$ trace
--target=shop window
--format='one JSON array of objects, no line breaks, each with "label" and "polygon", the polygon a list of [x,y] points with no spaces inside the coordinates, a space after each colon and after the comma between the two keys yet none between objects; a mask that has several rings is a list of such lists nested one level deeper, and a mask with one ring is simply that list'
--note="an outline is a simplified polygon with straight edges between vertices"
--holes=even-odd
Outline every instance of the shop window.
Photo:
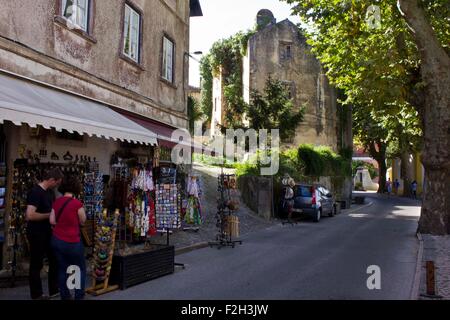
[{"label": "shop window", "polygon": [[129,5],[125,3],[124,24],[124,32],[123,36],[124,40],[123,47],[123,53],[126,57],[131,59],[135,62],[139,63],[140,56],[141,22],[141,14],[134,9]]},{"label": "shop window", "polygon": [[61,15],[69,21],[76,27],[86,32],[88,31],[89,7],[90,3],[88,2],[91,0],[62,0],[61,11]]},{"label": "shop window", "polygon": [[164,36],[163,39],[162,65],[162,78],[166,80],[171,83],[173,83],[174,73],[174,50],[175,46],[173,41],[171,40],[166,36]]}]

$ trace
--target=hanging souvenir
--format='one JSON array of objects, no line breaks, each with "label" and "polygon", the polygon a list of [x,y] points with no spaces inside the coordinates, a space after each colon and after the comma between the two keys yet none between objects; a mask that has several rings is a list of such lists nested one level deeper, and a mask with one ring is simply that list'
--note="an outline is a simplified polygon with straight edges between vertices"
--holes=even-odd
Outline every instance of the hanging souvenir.
[{"label": "hanging souvenir", "polygon": [[191,176],[188,181],[187,190],[188,198],[185,216],[184,217],[184,221],[189,224],[193,224],[198,225],[202,224],[201,208],[199,196],[200,192],[199,187],[198,180],[196,176]]}]

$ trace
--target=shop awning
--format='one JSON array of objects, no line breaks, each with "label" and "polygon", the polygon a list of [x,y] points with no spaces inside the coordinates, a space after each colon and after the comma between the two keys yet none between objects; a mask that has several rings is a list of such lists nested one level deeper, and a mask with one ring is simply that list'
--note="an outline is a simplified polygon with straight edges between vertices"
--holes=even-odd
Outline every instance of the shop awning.
[{"label": "shop awning", "polygon": [[155,133],[157,136],[158,141],[158,145],[166,147],[172,148],[179,144],[186,146],[190,146],[193,152],[202,153],[202,150],[210,152],[214,154],[213,150],[206,146],[194,141],[186,142],[176,140],[176,137],[172,139],[172,134],[177,128],[149,119],[144,119],[136,115],[131,114],[127,112],[120,112],[125,116],[131,120]]},{"label": "shop awning", "polygon": [[104,138],[153,145],[157,144],[156,134],[106,106],[97,102],[55,89],[46,87],[30,81],[20,79],[0,73],[0,123],[7,119],[17,125],[27,124],[33,127],[40,125],[47,129],[54,128],[58,131],[66,130],[72,133],[75,132]]},{"label": "shop awning", "polygon": [[132,121],[145,128],[155,133],[158,141],[159,145],[168,147],[173,148],[177,143],[177,141],[173,141],[171,137],[173,132],[177,128],[149,119],[145,119],[131,113],[125,112],[120,111],[123,115]]}]

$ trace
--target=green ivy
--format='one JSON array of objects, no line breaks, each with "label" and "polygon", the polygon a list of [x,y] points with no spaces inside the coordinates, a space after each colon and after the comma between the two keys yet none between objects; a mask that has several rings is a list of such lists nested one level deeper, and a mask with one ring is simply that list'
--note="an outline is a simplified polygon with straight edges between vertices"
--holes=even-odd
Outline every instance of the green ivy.
[{"label": "green ivy", "polygon": [[[280,153],[279,171],[276,177],[278,179],[288,174],[297,181],[311,181],[320,176],[329,176],[333,178],[336,185],[342,184],[344,177],[351,176],[351,169],[350,160],[332,151],[329,147],[323,146],[314,146],[310,144],[303,144],[296,148],[292,148]],[[241,163],[236,165],[238,176],[248,176],[259,175],[260,171],[260,164]]]},{"label": "green ivy", "polygon": [[245,107],[242,90],[243,86],[242,80],[243,76],[242,63],[243,56],[246,56],[248,40],[257,31],[253,30],[249,30],[246,32],[240,32],[228,38],[217,41],[213,44],[209,53],[201,61],[200,67],[202,79],[202,99],[201,106],[203,113],[207,115],[209,121],[211,119],[213,104],[212,98],[213,82],[213,77],[219,75],[220,71],[222,72],[224,87],[224,95],[226,106],[226,111],[225,118],[227,127],[242,127],[242,121],[241,116]]},{"label": "green ivy", "polygon": [[213,106],[212,98],[213,96],[213,78],[212,73],[211,64],[209,63],[210,57],[209,55],[205,55],[201,60],[200,67],[200,74],[202,78],[201,87],[201,98],[200,107],[203,114],[206,115],[208,121],[211,121]]}]

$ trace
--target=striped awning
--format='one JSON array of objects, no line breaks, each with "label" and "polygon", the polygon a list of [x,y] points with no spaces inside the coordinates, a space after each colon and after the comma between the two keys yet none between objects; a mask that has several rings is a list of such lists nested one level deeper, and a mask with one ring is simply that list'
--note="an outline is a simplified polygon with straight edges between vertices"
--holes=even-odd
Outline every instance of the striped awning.
[{"label": "striped awning", "polygon": [[7,119],[17,125],[27,124],[32,127],[39,125],[47,129],[53,128],[59,131],[66,130],[72,133],[86,134],[92,136],[149,145],[157,145],[157,135],[153,132],[111,109],[108,106],[95,101],[53,88],[48,87],[27,79],[22,79],[0,72],[0,123]]}]

